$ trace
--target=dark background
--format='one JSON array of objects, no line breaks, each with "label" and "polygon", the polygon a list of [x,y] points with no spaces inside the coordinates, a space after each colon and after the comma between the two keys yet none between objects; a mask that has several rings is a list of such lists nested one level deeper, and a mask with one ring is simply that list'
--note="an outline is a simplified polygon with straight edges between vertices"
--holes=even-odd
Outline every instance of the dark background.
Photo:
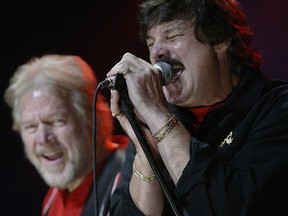
[{"label": "dark background", "polygon": [[[11,130],[11,123],[10,110],[3,101],[3,94],[9,83],[9,79],[17,67],[24,63],[32,57],[50,53],[69,54],[79,55],[91,65],[95,71],[99,80],[103,80],[106,74],[113,65],[119,61],[125,52],[131,52],[142,58],[148,60],[148,55],[145,45],[138,40],[137,7],[140,0],[72,0],[47,1],[41,0],[18,1],[12,0],[1,0],[0,7],[0,85],[1,90],[0,149],[1,178],[0,201],[0,216],[13,216],[19,215],[26,216],[40,215],[40,211],[42,200],[47,188],[34,169],[24,157],[22,144],[19,136]],[[288,45],[288,17],[287,12],[288,0],[241,0],[242,6],[247,15],[249,22],[254,33],[253,45],[259,49],[264,58],[263,71],[268,77],[288,80],[287,70]],[[104,95],[109,94],[103,91]]]}]

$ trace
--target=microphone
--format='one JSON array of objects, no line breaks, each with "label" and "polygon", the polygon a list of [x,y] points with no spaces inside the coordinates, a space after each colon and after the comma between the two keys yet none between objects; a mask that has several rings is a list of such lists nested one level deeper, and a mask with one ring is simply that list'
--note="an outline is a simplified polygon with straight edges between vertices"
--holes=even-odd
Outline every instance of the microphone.
[{"label": "microphone", "polygon": [[[172,80],[174,71],[171,65],[165,62],[158,62],[153,65],[155,67],[156,67],[161,74],[162,76],[162,85],[166,85],[170,83]],[[117,78],[120,74],[119,75],[115,75],[107,78],[101,82],[100,81],[99,86],[101,86],[101,88],[107,88],[105,87],[112,88],[112,90],[115,86],[117,82]],[[121,75],[123,76],[122,73]]]}]

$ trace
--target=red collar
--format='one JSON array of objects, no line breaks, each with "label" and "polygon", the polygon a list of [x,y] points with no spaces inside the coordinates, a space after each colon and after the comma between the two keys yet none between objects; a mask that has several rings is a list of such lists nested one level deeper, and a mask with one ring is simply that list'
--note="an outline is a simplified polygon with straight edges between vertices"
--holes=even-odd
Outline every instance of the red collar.
[{"label": "red collar", "polygon": [[49,216],[61,216],[65,215],[74,216],[78,215],[77,216],[81,215],[82,209],[83,207],[91,187],[93,179],[93,172],[90,172],[85,178],[81,184],[74,190],[70,193],[66,190],[61,190],[54,188],[50,188],[44,200],[43,205],[43,209],[44,209],[46,205],[50,203],[53,193],[53,191],[57,191],[55,194],[54,199],[49,209]]},{"label": "red collar", "polygon": [[207,113],[213,109],[217,107],[219,107],[223,105],[225,103],[218,103],[210,106],[200,107],[190,108],[190,111],[193,112],[193,113],[196,117],[196,121],[193,126],[194,127],[198,130],[198,129],[204,118]]}]

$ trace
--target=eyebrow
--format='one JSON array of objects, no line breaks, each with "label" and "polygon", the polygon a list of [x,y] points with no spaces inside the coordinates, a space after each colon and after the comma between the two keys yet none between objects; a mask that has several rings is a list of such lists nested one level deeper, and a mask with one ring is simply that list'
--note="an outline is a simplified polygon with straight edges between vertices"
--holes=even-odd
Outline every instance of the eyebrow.
[{"label": "eyebrow", "polygon": [[[188,31],[188,29],[187,28],[182,26],[183,25],[171,25],[167,27],[162,34],[163,35],[165,35],[166,33],[166,35],[174,31]],[[147,33],[150,31],[147,31],[146,37],[146,41],[148,39],[152,39],[152,37]]]},{"label": "eyebrow", "polygon": [[[160,34],[162,35],[166,35],[174,31],[180,31],[178,30],[182,31],[182,28],[181,30],[178,28],[171,28],[166,30],[162,33]],[[151,39],[153,39],[153,37],[151,37],[151,36],[147,34],[146,36],[146,40]]]},{"label": "eyebrow", "polygon": [[[50,113],[45,113],[40,116],[40,118],[41,120],[46,119],[50,119],[54,117],[63,117],[67,118],[68,117],[70,112],[68,111],[70,110],[64,109],[56,109],[51,111],[48,112]],[[35,117],[34,118],[34,114],[26,115],[23,119],[23,111],[20,115],[19,121],[20,119],[23,122],[29,122],[34,121]],[[32,119],[34,120],[31,120]]]}]

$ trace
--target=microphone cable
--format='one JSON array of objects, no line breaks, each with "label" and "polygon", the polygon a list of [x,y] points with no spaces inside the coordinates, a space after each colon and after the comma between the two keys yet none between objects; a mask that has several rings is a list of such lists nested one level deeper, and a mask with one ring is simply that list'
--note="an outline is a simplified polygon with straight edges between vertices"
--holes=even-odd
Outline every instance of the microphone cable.
[{"label": "microphone cable", "polygon": [[97,152],[96,148],[97,148],[96,136],[97,124],[97,120],[96,116],[97,110],[97,100],[99,92],[102,86],[100,85],[98,85],[94,93],[93,102],[93,117],[92,136],[92,142],[93,160],[93,188],[94,196],[95,212],[95,216],[98,216],[99,214],[99,204],[97,196],[98,192],[97,173],[97,164],[96,166],[97,161],[96,152]]},{"label": "microphone cable", "polygon": [[[94,92],[93,101],[93,115],[92,120],[93,118],[92,135],[92,141],[93,161],[93,190],[94,196],[95,212],[95,216],[99,216],[99,202],[97,197],[98,193],[97,171],[97,159],[96,155],[97,151],[96,135],[97,127],[97,120],[96,116],[97,112],[97,101],[98,95],[100,90],[106,87],[107,83],[107,80],[103,80],[105,81],[100,82]],[[114,89],[114,85],[119,86],[123,86],[124,82],[126,86],[125,80],[122,75],[116,75],[112,80],[112,84],[110,79],[109,81],[110,85],[107,87],[110,89]]]}]

